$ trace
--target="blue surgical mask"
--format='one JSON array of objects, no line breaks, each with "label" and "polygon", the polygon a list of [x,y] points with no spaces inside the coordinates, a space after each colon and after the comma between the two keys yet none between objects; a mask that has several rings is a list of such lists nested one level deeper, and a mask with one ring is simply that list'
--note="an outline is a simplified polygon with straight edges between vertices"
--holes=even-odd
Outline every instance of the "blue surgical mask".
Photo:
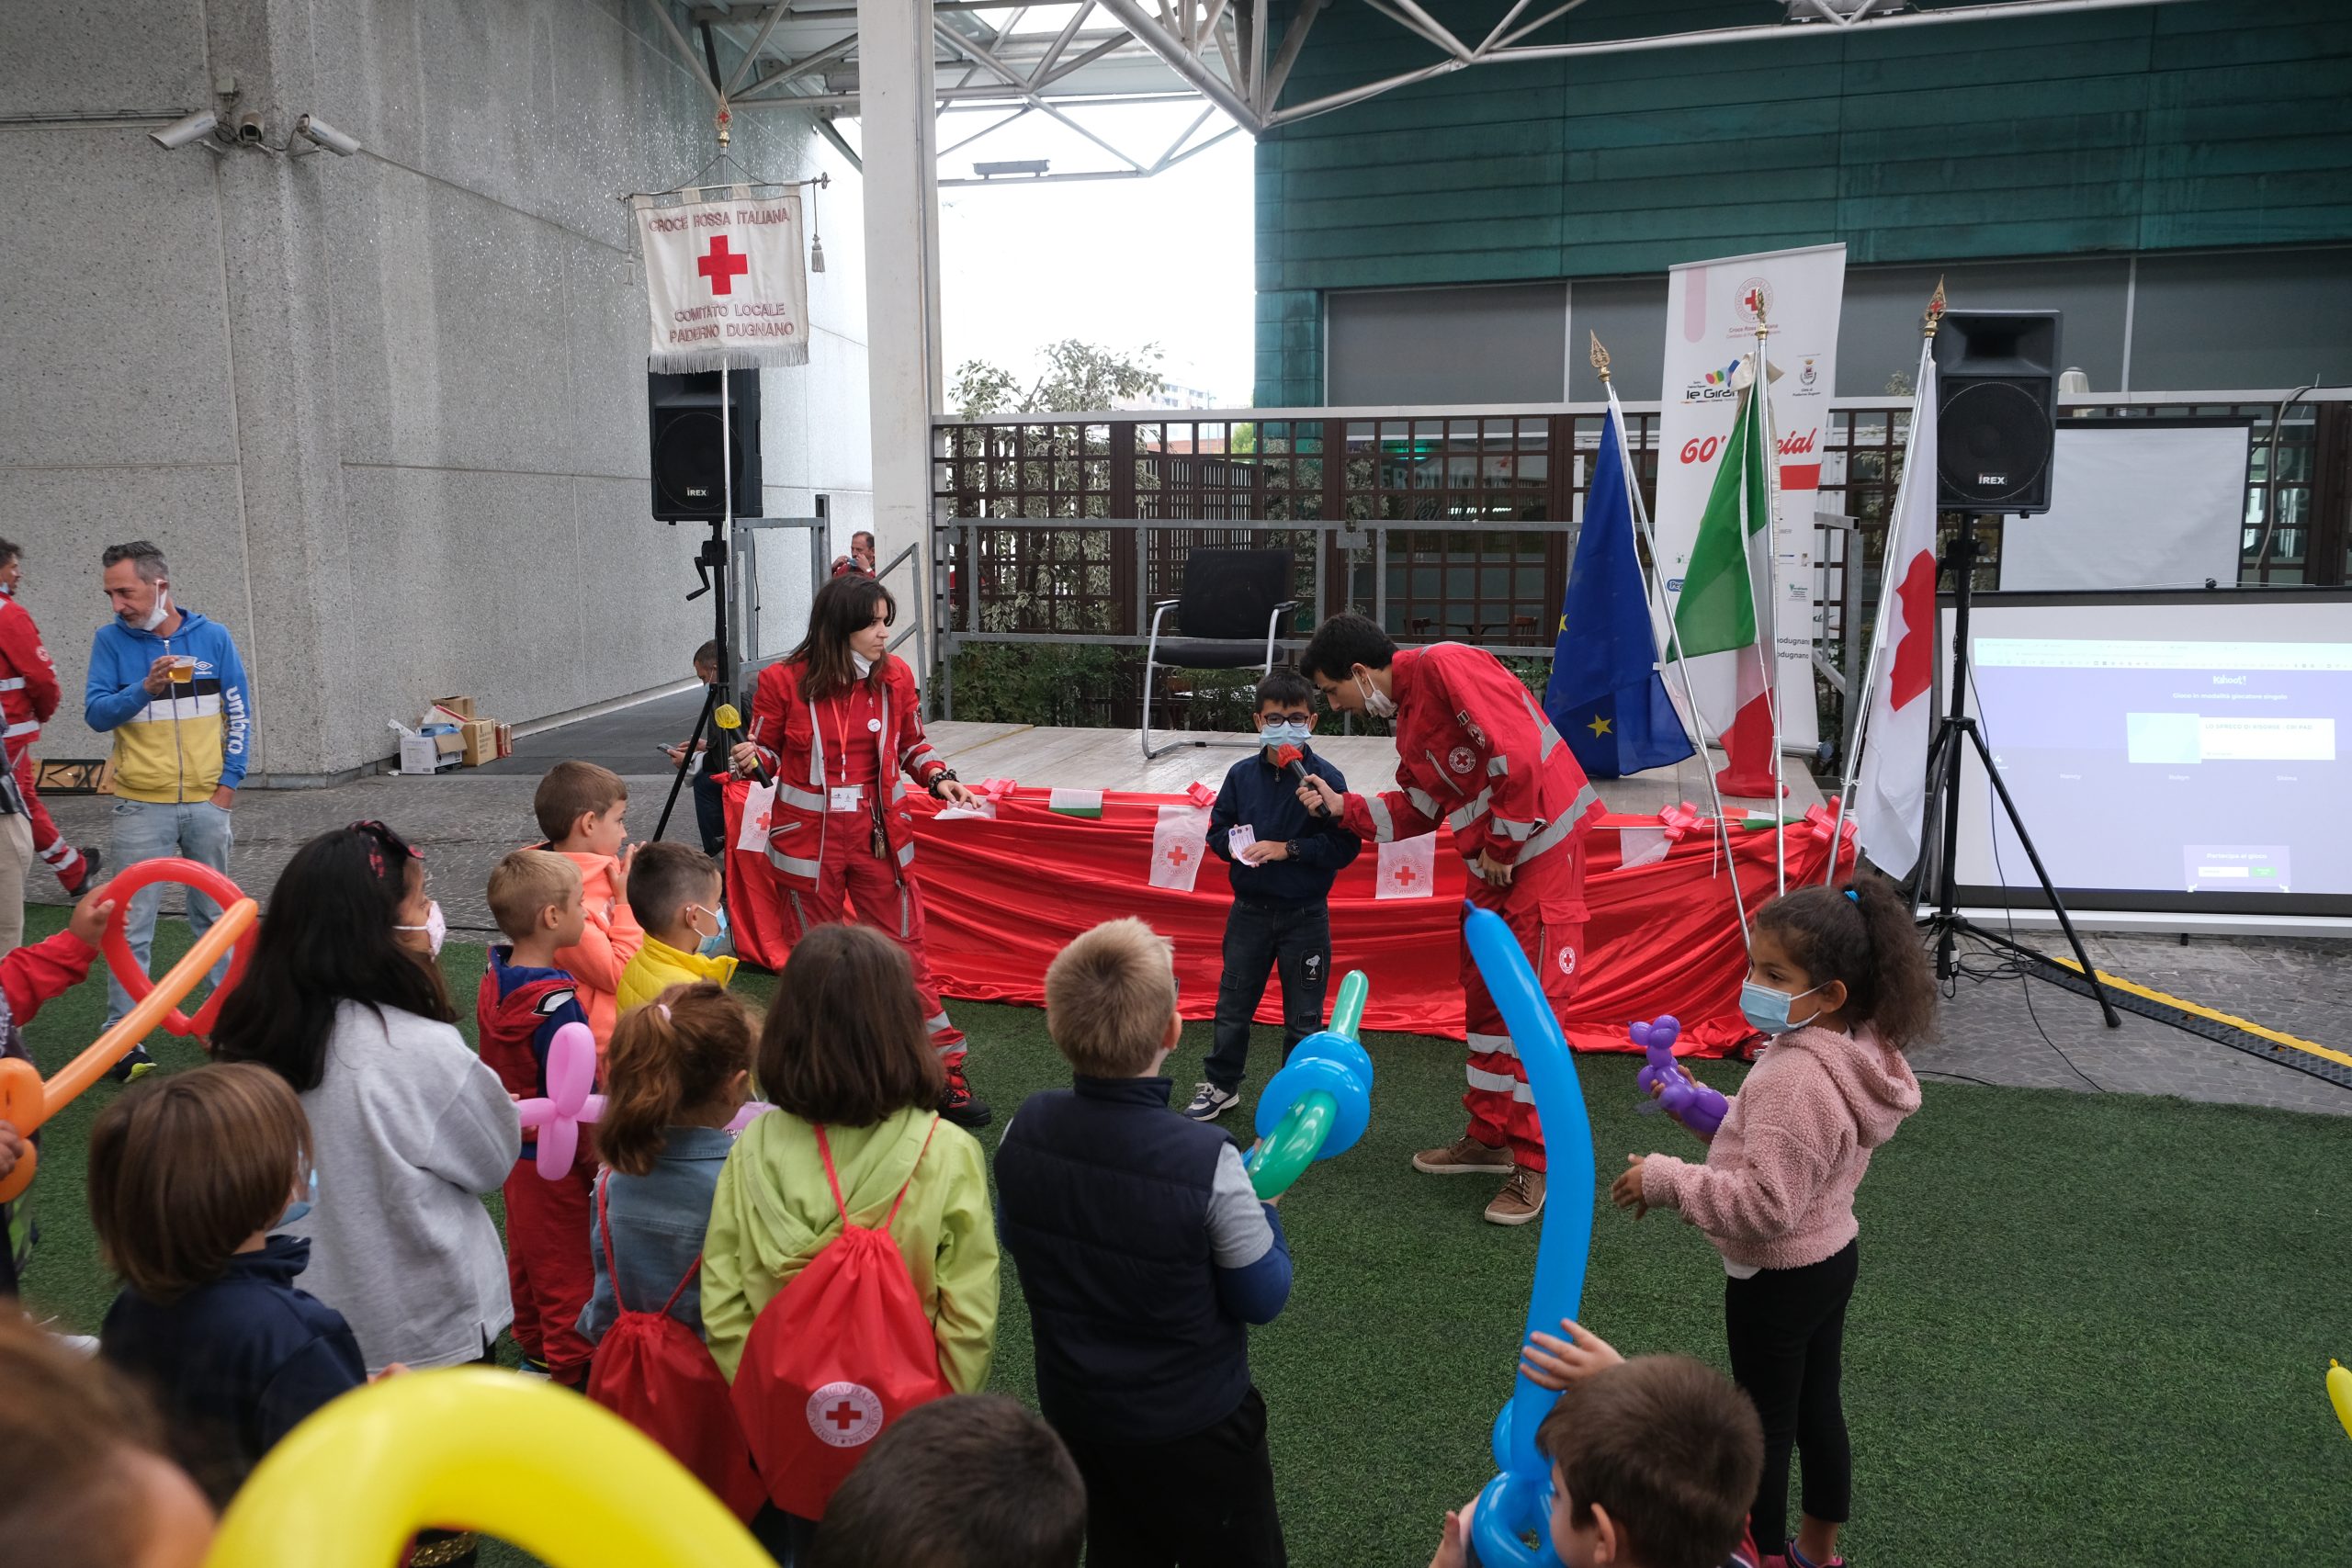
[{"label": "blue surgical mask", "polygon": [[717,928],[711,934],[700,936],[696,950],[700,955],[707,957],[718,956],[727,941],[729,927],[725,909],[721,908],[707,912],[712,913],[717,922]]},{"label": "blue surgical mask", "polygon": [[302,1219],[311,1213],[318,1196],[319,1181],[317,1171],[314,1167],[308,1174],[308,1198],[293,1201],[271,1226],[271,1231],[279,1230]]},{"label": "blue surgical mask", "polygon": [[1286,744],[1305,747],[1309,740],[1312,730],[1308,723],[1294,722],[1270,722],[1261,728],[1260,733],[1262,746],[1270,749]]},{"label": "blue surgical mask", "polygon": [[1742,986],[1741,1012],[1750,1026],[1767,1034],[1776,1035],[1786,1032],[1795,1026],[1791,1020],[1790,1010],[1793,1000],[1823,988],[1818,985],[1796,993],[1780,991],[1750,979]]}]

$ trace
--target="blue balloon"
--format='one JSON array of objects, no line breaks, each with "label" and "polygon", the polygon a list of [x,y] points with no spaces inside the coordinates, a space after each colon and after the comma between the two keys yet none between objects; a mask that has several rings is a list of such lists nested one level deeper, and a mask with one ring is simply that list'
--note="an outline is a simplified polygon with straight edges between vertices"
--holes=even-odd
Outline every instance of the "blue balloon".
[{"label": "blue balloon", "polygon": [[[1560,1320],[1577,1316],[1592,1235],[1595,1169],[1590,1127],[1573,1057],[1547,998],[1507,923],[1494,912],[1465,903],[1464,942],[1506,1022],[1525,1071],[1544,1131],[1549,1170],[1537,1265],[1524,1333],[1556,1332]],[[1495,1568],[1560,1568],[1548,1539],[1552,1469],[1534,1446],[1536,1430],[1558,1397],[1519,1372],[1511,1397],[1495,1422],[1492,1445],[1500,1473],[1481,1494],[1473,1519],[1474,1543],[1482,1562]],[[1523,1538],[1532,1535],[1540,1544],[1531,1550]]]}]

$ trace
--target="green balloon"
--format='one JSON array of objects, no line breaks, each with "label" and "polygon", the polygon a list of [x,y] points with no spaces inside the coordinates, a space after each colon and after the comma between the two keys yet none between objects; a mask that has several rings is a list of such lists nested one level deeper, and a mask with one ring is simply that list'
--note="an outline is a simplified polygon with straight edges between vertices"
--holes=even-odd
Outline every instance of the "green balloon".
[{"label": "green balloon", "polygon": [[1351,1040],[1359,1040],[1361,1023],[1368,998],[1368,979],[1361,970],[1351,970],[1342,979],[1332,1011],[1329,1031]]},{"label": "green balloon", "polygon": [[1271,1135],[1262,1140],[1247,1163],[1254,1191],[1262,1200],[1279,1196],[1307,1168],[1320,1150],[1336,1119],[1337,1106],[1331,1094],[1317,1089],[1304,1096],[1286,1114]]}]

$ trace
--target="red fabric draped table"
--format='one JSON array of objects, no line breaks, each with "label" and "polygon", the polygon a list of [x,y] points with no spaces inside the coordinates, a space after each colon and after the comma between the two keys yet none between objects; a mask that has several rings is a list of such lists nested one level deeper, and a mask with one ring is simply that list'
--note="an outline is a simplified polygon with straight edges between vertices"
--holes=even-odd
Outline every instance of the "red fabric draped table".
[{"label": "red fabric draped table", "polygon": [[[1067,942],[1103,920],[1136,915],[1173,942],[1185,1019],[1213,1017],[1230,890],[1224,863],[1205,852],[1193,892],[1153,886],[1148,879],[1159,807],[1188,805],[1182,796],[1106,791],[1099,820],[1049,810],[1046,788],[1023,786],[995,803],[995,819],[936,819],[940,807],[924,795],[911,797],[929,951],[936,982],[948,998],[1043,1005],[1045,969]],[[1660,818],[1607,816],[1589,832],[1583,985],[1569,1007],[1568,1039],[1580,1050],[1632,1051],[1626,1024],[1671,1012],[1681,1021],[1686,1052],[1722,1055],[1754,1032],[1738,1012],[1747,953],[1713,824],[1690,827],[1658,862],[1627,868],[1621,861],[1622,829],[1660,829]],[[1460,914],[1468,868],[1441,838],[1431,896],[1377,897],[1377,846],[1369,844],[1339,876],[1330,898],[1333,972],[1362,968],[1372,982],[1364,1028],[1463,1038]],[[780,970],[788,953],[776,883],[763,856],[734,848],[749,783],[731,779],[726,788],[728,893],[736,953],[752,962]],[[1731,863],[1750,915],[1774,893],[1774,833],[1734,827]],[[1826,821],[1799,821],[1783,829],[1790,886],[1821,881],[1830,852]],[[1279,993],[1271,983],[1257,1021],[1280,1024]],[[1841,869],[1851,865],[1853,829],[1848,823],[1838,854]]]}]

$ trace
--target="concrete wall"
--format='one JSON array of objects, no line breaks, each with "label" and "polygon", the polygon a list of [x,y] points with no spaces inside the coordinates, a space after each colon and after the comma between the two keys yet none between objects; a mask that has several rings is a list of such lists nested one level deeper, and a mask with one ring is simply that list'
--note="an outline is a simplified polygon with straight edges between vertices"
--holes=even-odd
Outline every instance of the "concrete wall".
[{"label": "concrete wall", "polygon": [[[96,581],[105,543],[152,536],[170,554],[178,600],[234,631],[254,678],[259,726],[254,771],[288,779],[330,774],[389,754],[388,720],[452,691],[514,722],[559,713],[679,680],[708,626],[707,601],[686,604],[701,529],[650,520],[643,385],[644,308],[617,194],[677,183],[710,153],[708,97],[632,0],[96,0],[67,13],[16,6],[0,12],[0,179],[14,209],[0,236],[0,531],[28,547],[27,594],[73,694],[42,754],[96,755],[105,744],[77,722],[90,631],[106,612]],[[763,177],[835,174],[820,206],[830,271],[811,279],[812,364],[764,376],[767,509],[805,514],[816,491],[831,493],[843,543],[868,482],[857,175],[797,117],[739,113],[736,152]],[[278,145],[307,109],[360,140],[355,158],[158,150],[145,132],[211,100],[228,77]]]}]

